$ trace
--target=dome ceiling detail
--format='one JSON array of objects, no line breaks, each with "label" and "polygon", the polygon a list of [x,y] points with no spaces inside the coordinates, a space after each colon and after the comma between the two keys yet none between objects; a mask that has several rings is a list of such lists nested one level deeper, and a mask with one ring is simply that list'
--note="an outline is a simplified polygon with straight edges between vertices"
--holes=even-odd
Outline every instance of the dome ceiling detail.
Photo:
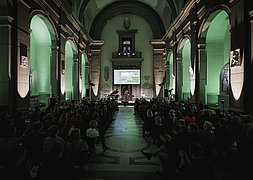
[{"label": "dome ceiling detail", "polygon": [[[114,16],[119,15],[125,13],[134,14],[143,17],[150,25],[155,27],[151,27],[153,34],[155,38],[161,37],[176,17],[177,17],[179,9],[181,9],[184,0],[72,0],[72,6],[73,11],[88,32],[93,32],[95,27],[97,29],[98,24],[102,24]],[[100,32],[95,32],[89,36],[97,39],[101,34],[99,35]],[[154,30],[157,26],[159,30]],[[100,28],[104,26],[99,25]]]}]

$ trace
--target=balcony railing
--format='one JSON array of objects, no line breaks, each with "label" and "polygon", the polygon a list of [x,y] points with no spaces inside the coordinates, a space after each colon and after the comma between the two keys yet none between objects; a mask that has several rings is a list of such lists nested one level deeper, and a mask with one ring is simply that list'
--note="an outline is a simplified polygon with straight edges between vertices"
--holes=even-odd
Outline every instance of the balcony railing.
[{"label": "balcony railing", "polygon": [[134,52],[114,52],[112,53],[112,57],[113,59],[122,58],[142,58],[142,53],[138,51]]}]

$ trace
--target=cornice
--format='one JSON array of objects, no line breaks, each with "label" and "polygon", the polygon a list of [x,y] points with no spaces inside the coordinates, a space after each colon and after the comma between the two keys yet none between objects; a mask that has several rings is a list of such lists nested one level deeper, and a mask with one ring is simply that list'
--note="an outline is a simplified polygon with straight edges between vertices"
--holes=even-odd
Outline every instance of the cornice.
[{"label": "cornice", "polygon": [[1,25],[5,23],[8,24],[12,22],[14,18],[13,18],[10,16],[0,16],[0,19]]},{"label": "cornice", "polygon": [[205,6],[201,7],[197,12],[197,15],[199,20],[203,18],[205,14]]},{"label": "cornice", "polygon": [[249,12],[250,17],[253,17],[253,10]]},{"label": "cornice", "polygon": [[81,27],[81,26],[73,16],[74,15],[67,14],[67,18],[69,21],[70,22],[71,22],[73,26],[74,26],[77,31],[80,31]]},{"label": "cornice", "polygon": [[80,35],[85,39],[83,40],[88,41],[89,37],[87,36],[83,30],[83,29],[80,30]]},{"label": "cornice", "polygon": [[104,41],[95,40],[89,43],[91,44],[88,44],[92,47],[99,47],[100,46],[101,47],[104,43]]},{"label": "cornice", "polygon": [[21,0],[17,1],[25,7],[25,8],[30,9],[30,6],[23,0]]},{"label": "cornice", "polygon": [[191,21],[187,21],[189,22],[183,27],[183,32],[184,34],[190,30],[191,30]]},{"label": "cornice", "polygon": [[66,34],[68,32],[65,26],[61,24],[59,24],[60,29],[64,31]]},{"label": "cornice", "polygon": [[54,0],[55,3],[59,8],[62,4],[61,0]]},{"label": "cornice", "polygon": [[180,37],[183,37],[184,31],[183,30],[179,31],[176,35],[176,39],[178,40],[182,38]]},{"label": "cornice", "polygon": [[44,0],[34,0],[36,4],[37,4],[44,9],[46,9],[46,5]]},{"label": "cornice", "polygon": [[60,17],[60,15],[49,5],[47,1],[43,0],[34,0],[38,5],[42,7],[45,13],[49,15],[47,16],[51,15],[51,17],[54,17],[52,18],[56,20],[54,21],[58,21],[58,20]]},{"label": "cornice", "polygon": [[68,33],[72,35],[74,39],[79,39],[78,35],[76,34],[68,24],[65,25],[67,32],[70,32]]},{"label": "cornice", "polygon": [[165,41],[161,40],[153,40],[149,42],[154,46],[165,46],[166,45]]},{"label": "cornice", "polygon": [[86,44],[83,42],[77,43],[80,45],[78,46],[82,48],[82,52],[85,48],[86,50]]},{"label": "cornice", "polygon": [[165,34],[163,39],[165,39],[169,37],[170,38],[173,34],[174,30],[179,28],[188,16],[189,14],[190,16],[190,11],[201,1],[199,0],[191,0],[190,2],[189,0],[185,7],[179,15],[177,19],[175,20],[173,25],[170,27],[169,32],[168,30],[166,34]]}]

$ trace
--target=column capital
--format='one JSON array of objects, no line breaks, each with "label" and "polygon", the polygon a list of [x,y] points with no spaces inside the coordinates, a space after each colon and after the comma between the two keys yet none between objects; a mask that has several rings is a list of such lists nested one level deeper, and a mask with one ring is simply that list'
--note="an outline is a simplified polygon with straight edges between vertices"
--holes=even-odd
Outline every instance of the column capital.
[{"label": "column capital", "polygon": [[3,26],[1,27],[6,26],[12,27],[10,26],[12,25],[10,25],[13,20],[14,19],[10,16],[0,16],[0,26]]},{"label": "column capital", "polygon": [[182,57],[178,57],[176,58],[177,62],[182,62]]},{"label": "column capital", "polygon": [[206,49],[206,44],[202,43],[199,43],[197,46],[199,50],[203,50]]}]

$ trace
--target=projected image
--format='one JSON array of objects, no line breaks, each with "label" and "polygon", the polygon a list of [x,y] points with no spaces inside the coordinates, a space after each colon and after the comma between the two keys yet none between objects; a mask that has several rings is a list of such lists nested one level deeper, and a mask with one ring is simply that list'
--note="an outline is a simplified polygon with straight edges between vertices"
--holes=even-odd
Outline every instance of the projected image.
[{"label": "projected image", "polygon": [[138,69],[127,69],[122,70],[114,70],[114,84],[140,84],[140,70]]}]

